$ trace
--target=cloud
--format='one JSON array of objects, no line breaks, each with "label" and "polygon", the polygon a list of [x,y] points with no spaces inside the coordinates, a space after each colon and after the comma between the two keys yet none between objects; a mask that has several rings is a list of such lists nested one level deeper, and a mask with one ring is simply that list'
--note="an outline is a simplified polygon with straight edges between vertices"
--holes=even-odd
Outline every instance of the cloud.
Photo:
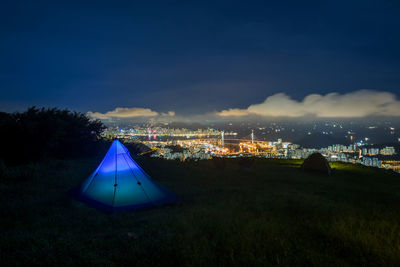
[{"label": "cloud", "polygon": [[137,107],[127,108],[119,108],[103,113],[89,111],[87,114],[92,117],[103,120],[113,121],[113,119],[128,119],[131,121],[138,121],[149,120],[157,122],[170,122],[174,121],[189,122],[219,121],[228,119],[241,118],[251,119],[263,117],[268,118],[280,117],[295,118],[307,116],[321,118],[364,118],[370,116],[393,116],[400,117],[400,102],[393,93],[368,90],[360,90],[344,94],[330,93],[325,95],[315,94],[310,94],[300,101],[292,98],[286,94],[280,93],[268,97],[261,103],[251,105],[244,109],[236,108],[232,108],[220,111],[203,114],[180,114],[176,115],[174,111],[158,112],[148,108],[141,108]]},{"label": "cloud", "polygon": [[173,111],[169,111],[166,113],[161,113],[161,116],[168,116],[172,117],[175,116],[175,112]]},{"label": "cloud", "polygon": [[247,109],[228,109],[217,113],[218,116],[226,117],[230,116],[235,117],[254,115],[269,117],[300,117],[309,115],[324,118],[360,118],[372,115],[381,116],[400,116],[400,102],[393,93],[386,92],[382,92],[370,90],[361,90],[344,94],[332,93],[324,95],[316,94],[312,94],[307,96],[301,101],[294,100],[284,93],[279,93],[268,97],[263,103],[250,105]]},{"label": "cloud", "polygon": [[[135,107],[131,108],[120,108],[120,107],[111,111],[105,112],[107,113],[93,112],[89,111],[87,114],[91,117],[99,119],[121,118],[125,118],[144,117],[154,117],[159,115],[159,113],[150,109],[146,108],[139,108]],[[175,114],[171,111],[167,113],[163,113],[163,115],[166,114],[172,116]]]},{"label": "cloud", "polygon": [[239,116],[246,116],[251,114],[245,109],[239,109],[235,108],[233,109],[224,110],[220,112],[218,112],[218,115],[223,117],[234,116],[234,117]]}]

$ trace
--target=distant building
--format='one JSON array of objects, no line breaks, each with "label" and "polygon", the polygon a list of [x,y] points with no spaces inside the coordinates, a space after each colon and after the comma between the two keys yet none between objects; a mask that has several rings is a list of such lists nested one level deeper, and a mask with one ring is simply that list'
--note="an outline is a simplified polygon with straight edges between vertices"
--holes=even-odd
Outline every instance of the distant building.
[{"label": "distant building", "polygon": [[386,147],[382,149],[381,148],[380,154],[385,155],[391,155],[395,154],[395,148],[393,147]]}]

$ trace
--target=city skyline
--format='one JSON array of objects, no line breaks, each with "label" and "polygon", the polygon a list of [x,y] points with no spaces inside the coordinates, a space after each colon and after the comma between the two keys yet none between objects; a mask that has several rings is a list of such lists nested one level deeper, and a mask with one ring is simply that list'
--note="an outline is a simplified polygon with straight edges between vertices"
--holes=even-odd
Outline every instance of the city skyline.
[{"label": "city skyline", "polygon": [[[256,136],[253,129],[247,137],[233,131],[217,130],[212,128],[192,130],[183,128],[153,127],[137,125],[125,128],[110,127],[103,133],[103,137],[110,140],[120,139],[127,143],[132,143],[136,146],[142,144],[136,152],[140,155],[148,155],[169,160],[191,161],[208,160],[218,157],[223,158],[250,157],[286,159],[305,159],[314,153],[320,153],[329,161],[337,161],[393,170],[400,173],[400,160],[397,152],[399,145],[395,143],[379,144],[370,143],[371,138],[355,138],[356,132],[347,131],[347,139],[346,144],[334,143],[319,146],[315,143],[310,146],[304,146],[292,141],[284,140],[280,129],[285,129],[278,125],[274,125],[277,135],[274,139],[271,135],[261,136]],[[332,128],[339,128],[346,132],[342,125],[337,124]],[[395,128],[390,127],[391,134],[395,135]],[[307,135],[313,135],[317,131],[310,130]],[[258,129],[267,131],[263,126]],[[332,132],[323,132],[323,134],[332,134]],[[371,130],[377,127],[370,127]]]}]

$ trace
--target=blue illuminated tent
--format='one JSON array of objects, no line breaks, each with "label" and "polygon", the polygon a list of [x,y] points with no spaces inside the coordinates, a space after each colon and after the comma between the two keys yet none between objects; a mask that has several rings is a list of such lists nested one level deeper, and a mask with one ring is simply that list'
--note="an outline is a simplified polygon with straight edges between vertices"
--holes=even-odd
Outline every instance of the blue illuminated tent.
[{"label": "blue illuminated tent", "polygon": [[81,186],[78,193],[80,199],[101,209],[109,211],[115,211],[129,209],[139,209],[153,206],[157,206],[170,203],[177,201],[177,196],[170,191],[151,179],[136,163],[131,157],[126,147],[120,141],[115,140],[101,163],[98,167]]}]

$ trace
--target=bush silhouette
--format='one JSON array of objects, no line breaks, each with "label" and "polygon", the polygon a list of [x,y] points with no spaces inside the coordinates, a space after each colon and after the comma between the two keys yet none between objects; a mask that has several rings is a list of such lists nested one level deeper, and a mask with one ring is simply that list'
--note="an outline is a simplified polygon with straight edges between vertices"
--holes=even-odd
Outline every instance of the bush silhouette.
[{"label": "bush silhouette", "polygon": [[93,120],[84,114],[67,110],[62,110],[55,108],[50,109],[31,107],[27,111],[20,113],[0,113],[0,144],[2,148],[0,151],[0,159],[2,159],[7,163],[24,163],[32,161],[36,161],[46,157],[63,158],[91,155],[96,149],[99,135],[105,128],[104,124],[98,120]]},{"label": "bush silhouette", "polygon": [[322,154],[318,153],[314,153],[309,156],[309,157],[305,159],[301,167],[304,171],[315,172],[325,173],[326,174],[331,175],[331,168],[328,161],[326,159]]}]

